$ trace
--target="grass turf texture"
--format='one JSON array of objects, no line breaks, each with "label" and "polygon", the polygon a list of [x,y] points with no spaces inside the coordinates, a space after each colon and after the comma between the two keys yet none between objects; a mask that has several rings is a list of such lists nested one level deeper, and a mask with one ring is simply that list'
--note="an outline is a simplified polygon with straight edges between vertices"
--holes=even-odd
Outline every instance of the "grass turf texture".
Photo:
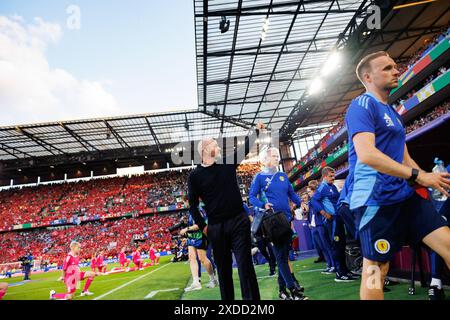
[{"label": "grass turf texture", "polygon": [[[95,299],[106,300],[142,300],[151,292],[156,290],[179,289],[173,291],[159,292],[149,299],[164,300],[220,300],[219,288],[209,289],[205,287],[202,290],[184,293],[184,289],[191,281],[189,265],[184,262],[170,263],[170,257],[162,257],[159,265],[150,267],[142,271],[135,271],[127,273],[112,274],[104,276],[97,276],[90,287],[90,291],[96,294],[92,296],[79,297],[81,290],[77,290],[75,300],[91,300]],[[313,258],[293,262],[297,279],[305,288],[305,294],[312,300],[359,300],[359,281],[348,283],[336,283],[333,275],[324,275],[319,272],[325,268],[325,264],[314,264]],[[65,292],[64,284],[56,279],[60,278],[61,272],[52,272],[30,276],[32,281],[15,286],[13,284],[22,282],[21,278],[2,280],[13,286],[9,287],[3,300],[48,300],[51,288],[57,292]],[[261,298],[269,300],[278,299],[277,277],[268,277],[268,265],[255,266],[261,294]],[[408,295],[408,284],[403,283],[389,288],[393,291],[385,293],[385,300],[427,300],[427,288],[416,287],[416,294],[412,296]],[[237,299],[241,299],[237,270],[234,270],[235,294]],[[205,272],[202,275],[203,285],[207,284],[209,278]],[[108,269],[117,266],[116,264],[108,265]],[[450,295],[447,291],[447,299],[450,299]]]}]

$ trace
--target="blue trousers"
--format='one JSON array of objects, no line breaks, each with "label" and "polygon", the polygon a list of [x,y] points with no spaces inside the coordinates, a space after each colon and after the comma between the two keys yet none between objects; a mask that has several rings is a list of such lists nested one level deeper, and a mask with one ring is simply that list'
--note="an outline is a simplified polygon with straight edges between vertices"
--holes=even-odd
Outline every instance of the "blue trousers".
[{"label": "blue trousers", "polygon": [[262,237],[256,237],[257,242],[257,246],[259,250],[263,256],[269,264],[270,269],[275,269],[276,264],[276,260],[271,243],[266,239]]},{"label": "blue trousers", "polygon": [[335,215],[331,220],[326,220],[324,224],[327,234],[329,240],[332,258],[336,271],[340,274],[347,274],[348,272],[345,263],[345,231],[344,226],[342,220]]},{"label": "blue trousers", "polygon": [[320,225],[315,227],[314,228],[313,226],[311,230],[313,239],[315,243],[322,251],[324,255],[325,259],[327,263],[327,267],[330,268],[335,266],[334,264],[330,241],[326,230],[324,225]]},{"label": "blue trousers", "polygon": [[290,239],[282,243],[273,244],[273,250],[276,260],[278,267],[278,282],[280,290],[284,290],[286,288],[291,289],[295,286],[293,278],[290,271],[288,263],[288,259],[290,247]]},{"label": "blue trousers", "polygon": [[[431,273],[432,278],[438,279],[442,279],[442,274],[444,271],[445,267],[445,263],[443,259],[435,252],[431,250],[430,251]],[[444,203],[440,208],[439,214],[443,216],[447,219],[448,224],[450,225],[450,199],[447,199]]]}]

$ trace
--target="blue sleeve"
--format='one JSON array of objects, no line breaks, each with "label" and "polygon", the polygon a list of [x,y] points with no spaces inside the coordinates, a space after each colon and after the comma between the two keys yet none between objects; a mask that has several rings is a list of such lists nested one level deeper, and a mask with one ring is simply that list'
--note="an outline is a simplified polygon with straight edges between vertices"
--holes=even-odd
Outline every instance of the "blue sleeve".
[{"label": "blue sleeve", "polygon": [[338,205],[345,201],[348,191],[348,183],[349,179],[346,179],[345,181],[338,200]]},{"label": "blue sleeve", "polygon": [[349,140],[353,139],[354,135],[361,132],[366,132],[375,133],[375,118],[373,114],[373,109],[374,107],[370,97],[365,95],[363,95],[353,100],[348,109],[345,120],[348,132]]},{"label": "blue sleeve", "polygon": [[291,201],[295,203],[297,207],[300,207],[301,203],[301,200],[299,196],[297,195],[288,179],[287,175],[286,174],[285,178],[288,184],[288,195]]},{"label": "blue sleeve", "polygon": [[315,207],[317,212],[319,212],[322,210],[326,211],[325,210],[324,207],[322,203],[323,198],[322,191],[324,187],[323,184],[321,184],[316,191],[313,196],[311,200],[311,202],[314,206]]},{"label": "blue sleeve", "polygon": [[317,201],[312,198],[310,201],[310,212],[312,207],[312,210],[316,213],[320,213],[321,210],[323,210],[323,207],[321,203]]},{"label": "blue sleeve", "polygon": [[255,207],[262,208],[264,208],[264,203],[257,198],[258,194],[260,193],[261,187],[259,176],[259,174],[256,174],[251,185],[249,193],[249,200],[251,204]]}]

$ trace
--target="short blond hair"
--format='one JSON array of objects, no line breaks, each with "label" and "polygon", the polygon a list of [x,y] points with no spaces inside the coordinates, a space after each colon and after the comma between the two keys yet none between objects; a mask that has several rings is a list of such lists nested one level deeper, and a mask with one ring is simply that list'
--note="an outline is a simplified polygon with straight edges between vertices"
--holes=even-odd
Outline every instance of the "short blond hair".
[{"label": "short blond hair", "polygon": [[269,154],[273,154],[271,153],[274,152],[278,153],[279,156],[280,154],[280,152],[278,148],[274,147],[270,147],[260,152],[259,156],[260,158],[260,160],[264,165],[269,157]]},{"label": "short blond hair", "polygon": [[379,57],[384,56],[390,57],[388,53],[385,51],[378,51],[367,55],[361,59],[356,68],[356,74],[358,78],[363,84],[365,83],[363,79],[363,74],[371,70],[371,67],[370,62],[375,59]]},{"label": "short blond hair", "polygon": [[311,190],[315,191],[317,189],[318,185],[318,181],[316,180],[312,180],[308,182],[308,186]]}]

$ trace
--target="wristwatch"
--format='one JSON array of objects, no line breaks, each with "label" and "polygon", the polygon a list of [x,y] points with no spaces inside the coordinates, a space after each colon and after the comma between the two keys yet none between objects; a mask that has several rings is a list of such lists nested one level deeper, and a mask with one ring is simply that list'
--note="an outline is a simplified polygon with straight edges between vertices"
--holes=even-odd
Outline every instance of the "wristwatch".
[{"label": "wristwatch", "polygon": [[407,181],[410,186],[413,186],[415,183],[419,173],[419,170],[418,170],[414,168],[412,168],[412,171],[411,176]]}]

